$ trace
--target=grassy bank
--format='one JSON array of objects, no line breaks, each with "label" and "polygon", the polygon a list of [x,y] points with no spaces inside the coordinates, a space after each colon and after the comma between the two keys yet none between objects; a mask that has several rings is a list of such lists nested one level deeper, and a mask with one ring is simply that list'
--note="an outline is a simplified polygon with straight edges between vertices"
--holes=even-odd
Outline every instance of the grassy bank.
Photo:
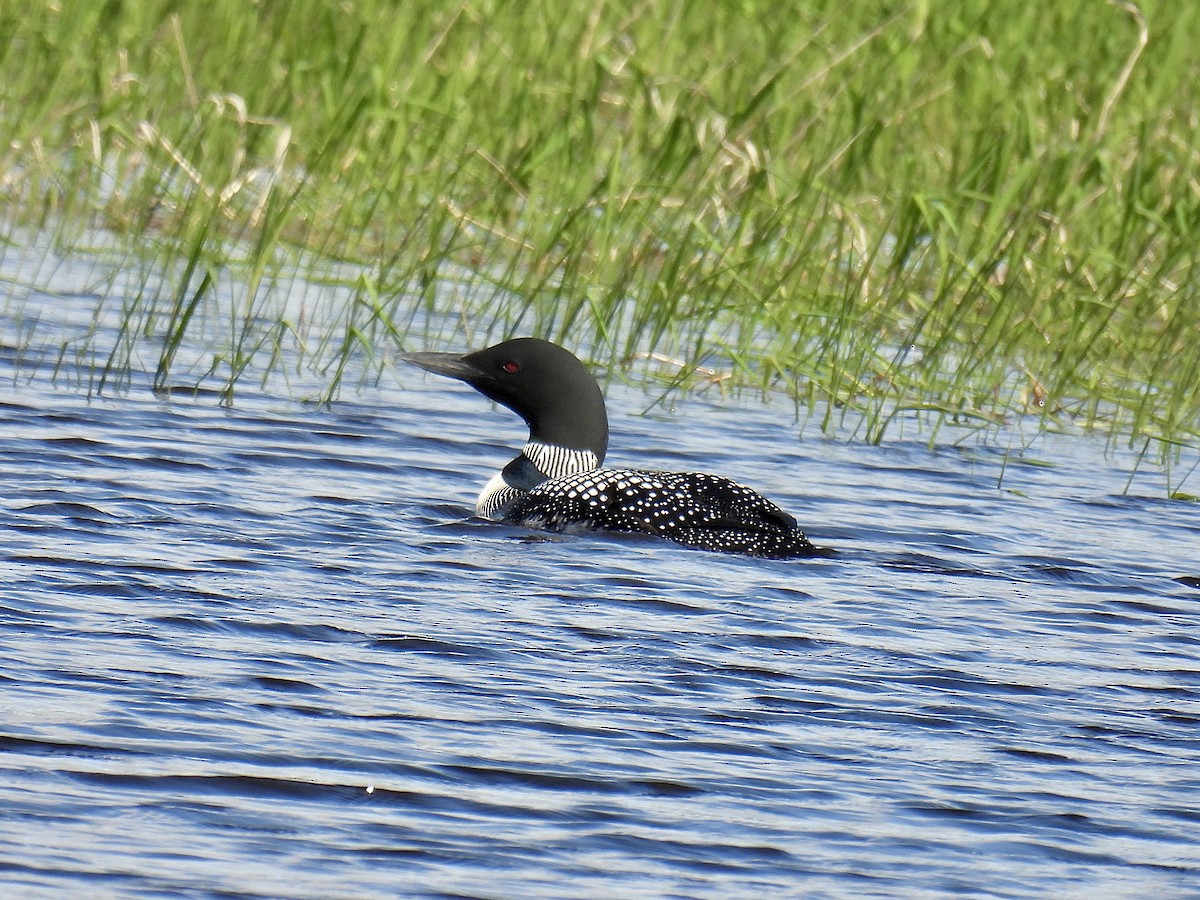
[{"label": "grassy bank", "polygon": [[[207,4],[13,0],[0,11],[0,217],[14,242],[34,227],[69,249],[99,229],[115,237],[129,267],[163,274],[169,288],[117,299],[127,326],[88,357],[113,370],[148,357],[160,383],[186,381],[176,350],[194,339],[220,289],[234,300],[208,368],[232,390],[247,370],[268,371],[298,356],[335,390],[351,358],[382,366],[396,346],[421,347],[427,311],[458,315],[460,347],[519,331],[560,339],[614,365],[639,365],[651,351],[678,360],[684,383],[717,359],[738,384],[784,389],[834,415],[865,412],[866,437],[880,439],[898,410],[990,423],[1028,413],[1089,423],[1138,439],[1195,442],[1200,431],[1200,300],[1195,275],[1200,229],[1200,124],[1192,96],[1200,75],[1200,6],[1163,1],[1036,4],[1014,0],[673,4],[427,3],[214,0]],[[329,259],[362,264],[324,302],[324,316],[291,313],[271,299],[296,265],[322,283]]]}]

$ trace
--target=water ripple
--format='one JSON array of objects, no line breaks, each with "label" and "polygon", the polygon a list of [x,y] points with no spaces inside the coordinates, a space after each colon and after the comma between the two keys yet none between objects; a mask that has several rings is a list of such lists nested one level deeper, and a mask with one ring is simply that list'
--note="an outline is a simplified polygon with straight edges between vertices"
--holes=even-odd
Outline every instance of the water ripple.
[{"label": "water ripple", "polygon": [[[755,485],[797,514],[816,540],[839,548],[836,558],[776,563],[707,555],[641,537],[551,536],[470,518],[476,491],[522,437],[505,413],[484,414],[471,394],[420,381],[327,409],[252,397],[230,410],[193,397],[86,400],[31,384],[0,406],[0,522],[0,674],[6,705],[0,736],[0,872],[18,895],[366,896],[376,894],[582,896],[909,895],[1186,894],[1200,876],[1194,838],[1200,750],[1200,623],[1194,506],[1121,495],[1125,474],[1089,441],[1040,448],[1054,468],[1009,465],[999,490],[997,454],[810,440],[796,444],[781,410],[689,405],[690,429],[671,416],[637,417],[641,394],[615,388],[613,463],[719,470]],[[716,454],[705,434],[725,435]]]}]

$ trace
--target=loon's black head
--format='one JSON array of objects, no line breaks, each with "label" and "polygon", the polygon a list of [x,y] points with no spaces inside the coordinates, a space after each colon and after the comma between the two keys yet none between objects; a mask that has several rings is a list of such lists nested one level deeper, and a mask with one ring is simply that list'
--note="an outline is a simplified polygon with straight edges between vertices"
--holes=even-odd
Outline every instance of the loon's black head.
[{"label": "loon's black head", "polygon": [[520,415],[529,427],[531,440],[573,449],[593,451],[601,462],[607,450],[608,426],[603,396],[593,375],[573,354],[558,345],[535,338],[517,338],[466,355],[426,352],[401,354],[401,358],[432,372],[461,380]]}]

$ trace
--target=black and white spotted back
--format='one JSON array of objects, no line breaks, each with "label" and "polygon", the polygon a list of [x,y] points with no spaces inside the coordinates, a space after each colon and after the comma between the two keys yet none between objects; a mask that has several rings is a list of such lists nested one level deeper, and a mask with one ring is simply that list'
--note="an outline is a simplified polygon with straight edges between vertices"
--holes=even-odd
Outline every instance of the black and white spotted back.
[{"label": "black and white spotted back", "polygon": [[502,515],[506,522],[558,532],[578,532],[600,530],[643,533],[663,537],[690,547],[768,558],[789,558],[824,554],[808,541],[792,517],[754,491],[727,478],[707,474],[611,469],[597,469],[547,480],[521,495]]}]

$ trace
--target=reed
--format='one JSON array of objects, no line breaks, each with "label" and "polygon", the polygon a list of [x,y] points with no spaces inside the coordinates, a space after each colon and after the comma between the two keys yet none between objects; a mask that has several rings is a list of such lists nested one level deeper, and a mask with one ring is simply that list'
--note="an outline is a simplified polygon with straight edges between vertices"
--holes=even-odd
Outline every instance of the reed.
[{"label": "reed", "polygon": [[1200,123],[1192,97],[1200,75],[1200,6],[1173,2],[967,0],[957,3],[651,3],[351,2],[92,3],[88,0],[10,0],[0,12],[0,215],[10,247],[48,233],[61,253],[86,254],[106,235],[96,266],[123,295],[99,292],[98,305],[121,320],[115,332],[97,328],[69,349],[53,331],[53,312],[10,311],[3,340],[34,352],[41,341],[92,391],[115,387],[144,369],[158,388],[216,380],[226,397],[246,382],[306,376],[328,400],[347,382],[383,372],[397,347],[476,345],[517,331],[562,340],[615,370],[649,368],[667,385],[785,390],[836,428],[850,415],[864,438],[877,441],[915,410],[929,423],[932,440],[947,421],[990,427],[1022,416],[1109,430],[1117,439],[1194,446],[1200,434],[1200,309],[1196,273],[1200,219]]}]

